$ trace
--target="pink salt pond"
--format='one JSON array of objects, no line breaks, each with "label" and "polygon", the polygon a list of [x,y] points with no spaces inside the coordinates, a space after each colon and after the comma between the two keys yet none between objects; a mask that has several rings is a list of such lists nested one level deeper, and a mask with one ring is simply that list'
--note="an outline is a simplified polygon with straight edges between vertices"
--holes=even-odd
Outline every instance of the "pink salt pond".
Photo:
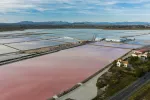
[{"label": "pink salt pond", "polygon": [[111,62],[129,51],[129,49],[124,49],[105,47],[89,45],[85,45],[78,47],[74,48],[43,56],[18,62],[11,64],[0,66],[0,100],[45,100],[69,88],[85,79],[96,72],[97,71],[103,68]]}]

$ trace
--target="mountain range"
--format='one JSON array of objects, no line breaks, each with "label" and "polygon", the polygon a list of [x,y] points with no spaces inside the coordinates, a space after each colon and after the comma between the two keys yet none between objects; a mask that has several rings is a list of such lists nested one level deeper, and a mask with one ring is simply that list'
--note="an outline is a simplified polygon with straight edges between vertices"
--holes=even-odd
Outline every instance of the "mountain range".
[{"label": "mountain range", "polygon": [[22,22],[14,23],[0,23],[0,25],[13,25],[11,24],[16,25],[150,25],[150,22],[71,22],[57,21],[53,21],[43,22],[39,22],[25,21],[20,21]]}]

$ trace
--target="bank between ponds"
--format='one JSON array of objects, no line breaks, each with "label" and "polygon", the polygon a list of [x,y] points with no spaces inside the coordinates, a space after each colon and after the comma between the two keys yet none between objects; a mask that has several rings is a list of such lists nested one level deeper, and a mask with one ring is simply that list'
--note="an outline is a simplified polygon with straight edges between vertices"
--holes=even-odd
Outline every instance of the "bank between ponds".
[{"label": "bank between ponds", "polygon": [[[62,50],[63,50],[76,47],[88,44],[92,42],[93,41],[80,41],[77,43],[68,43],[62,44],[55,46],[44,47],[35,49],[25,50],[21,50],[17,52],[13,52],[13,55],[14,57],[11,58],[11,57],[8,57],[8,59],[2,60],[0,62],[0,66],[7,64],[8,64],[24,60],[40,56],[49,54],[61,51]],[[17,57],[17,56],[17,55],[23,55],[19,57]],[[2,55],[5,56],[5,54]],[[16,57],[14,56],[15,55],[16,55]],[[11,56],[11,52],[10,55]]]}]

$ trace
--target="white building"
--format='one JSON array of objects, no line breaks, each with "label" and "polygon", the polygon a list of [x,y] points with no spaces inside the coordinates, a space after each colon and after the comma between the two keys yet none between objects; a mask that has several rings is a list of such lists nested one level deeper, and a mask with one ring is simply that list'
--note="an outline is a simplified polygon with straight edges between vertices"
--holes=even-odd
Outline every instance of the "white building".
[{"label": "white building", "polygon": [[148,56],[148,50],[146,49],[141,49],[137,50],[134,50],[132,55],[130,56],[134,57],[145,58],[145,60]]},{"label": "white building", "polygon": [[125,66],[127,69],[128,65],[128,61],[123,61],[122,63],[124,68]]},{"label": "white building", "polygon": [[108,38],[107,36],[105,40],[109,42],[112,42],[110,41],[115,42],[121,42],[126,41],[126,38],[122,38],[115,36],[108,36]]},{"label": "white building", "polygon": [[100,41],[105,40],[105,38],[101,38],[97,37],[96,39],[95,37],[95,41]]},{"label": "white building", "polygon": [[121,62],[117,61],[117,67],[121,67]]},{"label": "white building", "polygon": [[118,59],[116,65],[118,66],[116,67],[121,67],[121,65],[122,59]]},{"label": "white building", "polygon": [[116,39],[106,38],[105,40],[109,42],[121,42],[121,40],[120,39]]},{"label": "white building", "polygon": [[118,68],[119,67],[122,67],[120,66],[127,67],[128,67],[129,63],[128,65],[128,61],[123,61],[120,59],[118,59],[116,64]]},{"label": "white building", "polygon": [[56,95],[53,96],[54,99],[58,99],[58,96]]}]

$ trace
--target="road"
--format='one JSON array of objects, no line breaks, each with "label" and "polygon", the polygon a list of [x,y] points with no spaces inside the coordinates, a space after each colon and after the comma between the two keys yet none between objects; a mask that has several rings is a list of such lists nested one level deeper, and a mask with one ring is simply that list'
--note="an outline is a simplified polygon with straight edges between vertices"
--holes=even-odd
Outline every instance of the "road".
[{"label": "road", "polygon": [[146,83],[150,81],[150,72],[144,75],[144,76],[140,78],[132,84],[119,92],[113,96],[108,99],[109,100],[127,100],[132,94],[133,93],[138,89],[144,85]]}]

